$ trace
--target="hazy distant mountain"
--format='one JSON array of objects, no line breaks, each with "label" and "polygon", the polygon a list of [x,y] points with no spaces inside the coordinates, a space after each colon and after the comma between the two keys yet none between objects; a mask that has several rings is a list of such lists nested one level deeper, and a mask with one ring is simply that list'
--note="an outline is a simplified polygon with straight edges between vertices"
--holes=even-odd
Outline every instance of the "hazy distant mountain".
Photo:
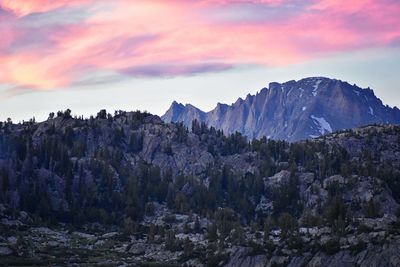
[{"label": "hazy distant mountain", "polygon": [[226,133],[240,132],[251,138],[266,136],[273,139],[279,139],[294,141],[320,136],[337,130],[353,128],[374,123],[400,124],[400,110],[396,107],[392,108],[384,105],[371,89],[364,89],[339,80],[320,77],[312,77],[296,81],[289,81],[281,84],[276,82],[270,83],[268,88],[264,88],[255,95],[249,95],[244,99],[240,98],[231,105],[222,104],[218,103],[215,109],[205,112],[189,104],[183,105],[174,101],[169,109],[161,118],[167,122],[184,122],[185,126],[190,126],[194,118],[209,125],[222,130]]}]

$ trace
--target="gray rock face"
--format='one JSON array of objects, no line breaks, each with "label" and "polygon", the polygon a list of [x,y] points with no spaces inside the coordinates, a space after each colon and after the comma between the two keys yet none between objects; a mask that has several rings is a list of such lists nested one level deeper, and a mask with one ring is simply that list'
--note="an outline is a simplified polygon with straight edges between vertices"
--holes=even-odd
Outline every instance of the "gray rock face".
[{"label": "gray rock face", "polygon": [[248,256],[245,249],[236,249],[232,251],[230,261],[225,266],[233,267],[268,266],[288,266],[292,267],[309,266],[313,266],[317,267],[322,266],[329,266],[333,267],[340,266],[398,266],[400,263],[399,246],[399,242],[394,242],[384,245],[372,245],[364,250],[358,251],[343,250],[331,255],[329,255],[323,252],[318,252],[314,254],[308,253],[304,253],[299,255],[283,256],[276,256],[268,257],[265,255],[260,255]]},{"label": "gray rock face", "polygon": [[237,131],[251,138],[259,138],[264,136],[275,139],[294,141],[317,137],[337,130],[353,128],[374,123],[387,124],[400,124],[400,111],[397,107],[391,108],[384,105],[380,99],[376,97],[371,89],[363,89],[343,81],[319,77],[314,77],[295,81],[290,81],[282,84],[278,83],[270,83],[268,88],[264,88],[255,95],[249,95],[244,99],[239,98],[236,102],[229,106],[224,104],[218,104],[216,108],[209,112],[204,112],[189,104],[184,105],[174,102],[162,118],[165,122],[181,122],[190,127],[193,120],[198,120],[223,131],[228,134]]}]

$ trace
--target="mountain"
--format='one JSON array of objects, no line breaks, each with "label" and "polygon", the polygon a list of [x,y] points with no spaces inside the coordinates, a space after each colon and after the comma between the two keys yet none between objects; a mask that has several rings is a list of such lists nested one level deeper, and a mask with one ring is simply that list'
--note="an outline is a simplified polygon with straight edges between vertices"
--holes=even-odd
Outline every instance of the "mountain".
[{"label": "mountain", "polygon": [[173,102],[170,108],[161,118],[167,122],[182,122],[189,127],[194,119],[221,130],[228,134],[233,133],[237,131],[251,138],[260,138],[264,136],[277,140],[294,141],[317,137],[337,130],[354,128],[374,123],[387,124],[400,124],[400,110],[396,107],[392,108],[384,105],[371,89],[363,89],[343,81],[321,77],[313,77],[295,81],[289,81],[281,84],[274,82],[269,84],[268,88],[264,88],[255,95],[248,95],[245,99],[239,98],[233,105],[217,104],[216,108],[208,112],[204,112],[190,104],[184,105]]},{"label": "mountain", "polygon": [[399,266],[400,232],[400,127],[392,125],[377,125],[337,132],[310,140],[290,143],[263,138],[249,141],[239,133],[225,136],[222,131],[194,122],[191,132],[181,123],[165,123],[158,117],[147,113],[119,111],[113,116],[102,110],[96,116],[87,119],[70,117],[72,111],[68,110],[39,123],[33,120],[15,125],[10,121],[0,124],[0,265],[11,266],[52,265],[117,266],[321,266],[322,262],[324,266]]}]

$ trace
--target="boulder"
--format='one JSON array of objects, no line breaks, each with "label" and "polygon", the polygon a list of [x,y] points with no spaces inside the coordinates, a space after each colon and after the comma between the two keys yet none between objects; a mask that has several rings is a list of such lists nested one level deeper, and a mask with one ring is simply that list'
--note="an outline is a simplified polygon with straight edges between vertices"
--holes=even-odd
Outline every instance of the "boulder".
[{"label": "boulder", "polygon": [[284,170],[282,171],[281,171],[272,176],[265,179],[264,180],[266,186],[269,187],[279,187],[283,185],[288,183],[290,178],[290,172],[285,170]]},{"label": "boulder", "polygon": [[343,176],[339,175],[335,175],[328,178],[323,181],[323,188],[326,189],[328,188],[328,186],[334,183],[336,183],[340,185],[338,186],[343,186],[345,184],[345,180]]},{"label": "boulder", "polygon": [[110,233],[106,233],[101,236],[101,238],[105,239],[112,238],[118,235],[118,232],[108,232]]},{"label": "boulder", "polygon": [[314,173],[302,173],[299,175],[299,179],[300,183],[307,185],[311,185],[314,181],[315,177]]},{"label": "boulder", "polygon": [[0,256],[7,256],[13,254],[13,251],[9,248],[5,246],[0,246]]}]

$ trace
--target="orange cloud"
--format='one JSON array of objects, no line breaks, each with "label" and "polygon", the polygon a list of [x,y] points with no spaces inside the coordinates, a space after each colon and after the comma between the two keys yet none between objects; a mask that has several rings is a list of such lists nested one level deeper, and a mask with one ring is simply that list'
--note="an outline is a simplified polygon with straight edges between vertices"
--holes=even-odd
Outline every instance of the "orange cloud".
[{"label": "orange cloud", "polygon": [[18,86],[41,90],[48,90],[68,85],[69,82],[67,77],[58,72],[61,68],[59,66],[55,66],[53,62],[46,62],[46,59],[43,59],[31,54],[22,54],[15,56],[6,56],[0,57],[2,63],[0,75],[0,80],[2,83],[11,84]]}]

